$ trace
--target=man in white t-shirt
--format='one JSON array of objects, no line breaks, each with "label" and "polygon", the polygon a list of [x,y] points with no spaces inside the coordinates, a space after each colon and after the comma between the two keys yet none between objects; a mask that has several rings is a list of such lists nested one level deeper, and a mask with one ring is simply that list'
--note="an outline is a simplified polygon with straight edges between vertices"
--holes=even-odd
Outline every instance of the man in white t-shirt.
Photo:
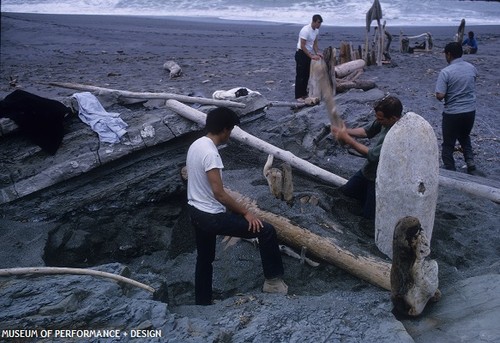
[{"label": "man in white t-shirt", "polygon": [[311,24],[305,25],[300,32],[295,55],[296,67],[295,94],[296,101],[303,101],[308,95],[307,89],[310,72],[310,68],[311,60],[318,60],[324,57],[323,56],[319,49],[318,40],[319,29],[323,21],[322,17],[318,14],[315,14],[312,18]]},{"label": "man in white t-shirt", "polygon": [[249,210],[236,201],[223,189],[222,174],[223,164],[216,145],[227,142],[235,125],[239,125],[239,119],[236,113],[229,109],[221,107],[208,112],[206,120],[206,135],[196,140],[189,148],[186,161],[188,176],[187,194],[191,220],[194,227],[196,236],[197,254],[195,277],[195,300],[197,305],[210,305],[212,301],[212,291],[213,263],[215,256],[217,235],[247,238],[258,238],[261,258],[265,279],[263,292],[287,294],[288,287],[282,280],[284,271],[275,228],[270,224],[262,221]]}]

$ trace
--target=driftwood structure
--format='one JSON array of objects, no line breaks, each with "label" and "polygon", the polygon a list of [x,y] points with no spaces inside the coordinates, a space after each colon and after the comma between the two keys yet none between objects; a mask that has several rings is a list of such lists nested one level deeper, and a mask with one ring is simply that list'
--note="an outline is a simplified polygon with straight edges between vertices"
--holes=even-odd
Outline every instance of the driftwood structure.
[{"label": "driftwood structure", "polygon": [[373,4],[369,10],[366,15],[366,29],[365,50],[365,54],[364,58],[367,63],[370,59],[371,60],[369,56],[370,52],[368,41],[368,34],[370,30],[371,23],[373,20],[377,20],[378,34],[376,35],[377,41],[375,45],[376,55],[376,62],[378,66],[382,66],[382,57],[384,36],[382,27],[381,23],[382,15],[382,9],[379,0],[374,0]]},{"label": "driftwood structure", "polygon": [[[428,52],[432,50],[433,46],[432,36],[430,32],[423,33],[419,35],[411,36],[405,36],[401,30],[400,32],[399,40],[400,44],[400,52],[406,53],[416,51],[423,51]],[[412,39],[423,39],[423,43],[418,44],[417,46],[411,47],[410,45]]]},{"label": "driftwood structure", "polygon": [[465,31],[465,23],[466,25],[465,19],[462,19],[457,31],[457,33],[455,37],[455,41],[461,44],[462,44]]}]

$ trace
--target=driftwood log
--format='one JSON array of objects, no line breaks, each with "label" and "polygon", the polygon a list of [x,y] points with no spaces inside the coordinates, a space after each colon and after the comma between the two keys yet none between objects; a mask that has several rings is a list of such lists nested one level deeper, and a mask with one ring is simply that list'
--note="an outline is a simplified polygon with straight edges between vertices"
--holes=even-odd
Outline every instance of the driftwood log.
[{"label": "driftwood log", "polygon": [[462,19],[460,24],[457,30],[456,38],[456,42],[462,44],[465,30],[465,19]]},{"label": "driftwood log", "polygon": [[[231,138],[235,139],[243,143],[251,146],[267,154],[271,154],[294,167],[306,173],[331,184],[339,186],[344,184],[348,181],[343,178],[318,167],[309,162],[299,158],[292,153],[277,147],[245,132],[236,125],[231,134]],[[184,117],[201,125],[205,125],[206,118],[206,114],[190,107],[175,100],[167,100],[166,105],[171,110]]]},{"label": "driftwood log", "polygon": [[24,268],[16,268],[0,269],[0,276],[11,276],[35,274],[50,275],[62,274],[85,275],[96,276],[115,280],[116,281],[125,283],[148,291],[154,294],[156,290],[152,287],[131,279],[124,277],[124,276],[106,272],[89,269],[76,268],[62,267],[26,267]]},{"label": "driftwood log", "polygon": [[341,268],[358,277],[370,283],[387,290],[391,290],[390,281],[390,274],[391,264],[375,256],[355,254],[348,250],[337,245],[333,238],[322,237],[292,223],[286,218],[263,210],[258,207],[254,201],[232,190],[226,189],[227,192],[240,203],[249,209],[263,220],[273,225],[277,232],[279,239],[286,244],[299,250],[305,247],[310,254],[317,258]]},{"label": "driftwood log", "polygon": [[168,61],[164,63],[163,68],[169,71],[170,73],[170,78],[173,78],[181,76],[182,72],[182,70],[181,68],[176,62],[172,61]]},{"label": "driftwood log", "polygon": [[87,85],[75,83],[55,82],[49,82],[48,85],[76,90],[93,92],[100,94],[114,95],[117,97],[140,99],[172,99],[188,103],[195,103],[209,105],[244,108],[246,105],[241,103],[225,100],[218,100],[200,97],[193,97],[169,93],[138,92],[134,92]]}]

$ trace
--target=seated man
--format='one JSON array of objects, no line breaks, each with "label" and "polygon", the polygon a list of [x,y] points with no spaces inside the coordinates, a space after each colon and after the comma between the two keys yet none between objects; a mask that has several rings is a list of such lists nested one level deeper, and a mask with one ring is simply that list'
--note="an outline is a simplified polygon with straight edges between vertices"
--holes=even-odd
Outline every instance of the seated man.
[{"label": "seated man", "polygon": [[[367,159],[362,169],[350,178],[346,184],[341,187],[342,194],[356,199],[360,201],[363,210],[362,214],[364,218],[371,219],[375,219],[375,179],[382,145],[386,135],[390,128],[401,118],[403,107],[399,99],[392,96],[387,96],[375,104],[374,108],[375,112],[375,120],[371,123],[364,127],[349,129],[338,129],[332,125],[332,133],[338,141],[348,145],[353,148]],[[376,143],[369,148],[363,144],[355,140],[354,137],[363,138],[371,138],[376,137]]]},{"label": "seated man", "polygon": [[195,276],[195,300],[197,305],[210,305],[212,301],[212,294],[213,262],[215,258],[217,235],[221,235],[246,238],[258,238],[263,270],[265,280],[262,291],[270,293],[278,293],[287,294],[288,287],[281,278],[284,272],[276,231],[272,225],[262,221],[248,209],[243,206],[229,195],[224,189],[222,179],[223,164],[217,146],[227,142],[235,125],[239,125],[239,119],[236,113],[229,109],[220,107],[208,112],[206,120],[206,135],[196,140],[189,148],[186,161],[188,174],[187,194],[191,221],[195,230],[197,253]]},{"label": "seated man", "polygon": [[462,44],[463,48],[463,53],[466,54],[473,54],[477,53],[478,48],[477,41],[474,36],[474,32],[469,30],[468,34],[468,38],[465,39]]}]

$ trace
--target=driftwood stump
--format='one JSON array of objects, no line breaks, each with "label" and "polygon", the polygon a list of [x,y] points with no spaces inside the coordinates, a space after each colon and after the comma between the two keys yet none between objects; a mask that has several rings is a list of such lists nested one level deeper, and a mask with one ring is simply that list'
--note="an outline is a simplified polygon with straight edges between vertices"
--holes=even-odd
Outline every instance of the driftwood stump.
[{"label": "driftwood stump", "polygon": [[437,302],[440,298],[442,293],[438,290],[438,266],[436,261],[432,260],[424,260],[430,253],[430,243],[417,218],[408,216],[399,220],[394,231],[393,242],[393,257],[390,275],[391,285],[391,300],[395,309],[398,313],[410,316],[419,316],[429,301]]}]

